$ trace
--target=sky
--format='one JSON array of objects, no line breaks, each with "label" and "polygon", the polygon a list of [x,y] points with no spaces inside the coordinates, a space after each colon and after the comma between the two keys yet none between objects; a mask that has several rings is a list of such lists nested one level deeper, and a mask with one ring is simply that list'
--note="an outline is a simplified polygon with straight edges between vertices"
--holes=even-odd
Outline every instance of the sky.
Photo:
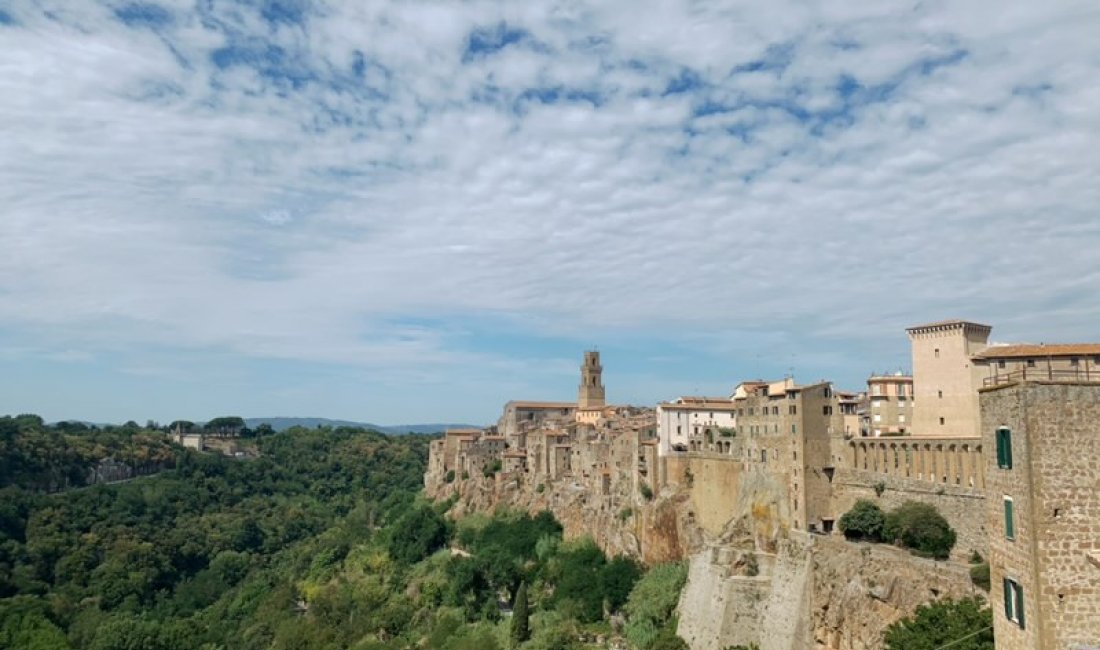
[{"label": "sky", "polygon": [[644,405],[685,394],[727,394],[738,381],[757,378],[829,379],[857,390],[871,373],[909,369],[907,326],[953,317],[985,322],[999,341],[1100,341],[1100,5],[1090,0],[1047,2],[732,2],[610,0],[537,2],[218,0],[135,2],[4,0],[0,10],[0,412],[111,422],[243,416],[323,416],[381,423],[494,421],[506,399],[574,399],[583,349],[600,349],[609,401]]}]

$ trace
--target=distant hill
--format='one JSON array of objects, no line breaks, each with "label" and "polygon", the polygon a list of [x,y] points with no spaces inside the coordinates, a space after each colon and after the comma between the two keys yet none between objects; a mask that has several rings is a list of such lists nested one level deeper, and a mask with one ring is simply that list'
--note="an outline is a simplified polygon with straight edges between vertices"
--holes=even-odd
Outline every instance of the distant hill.
[{"label": "distant hill", "polygon": [[246,426],[253,429],[260,424],[267,423],[276,431],[282,431],[295,426],[300,426],[308,428],[327,427],[339,427],[343,426],[370,429],[389,434],[422,433],[432,433],[441,432],[449,428],[470,427],[474,425],[451,423],[404,424],[400,425],[385,426],[364,422],[349,421],[315,417],[261,417],[245,419]]}]

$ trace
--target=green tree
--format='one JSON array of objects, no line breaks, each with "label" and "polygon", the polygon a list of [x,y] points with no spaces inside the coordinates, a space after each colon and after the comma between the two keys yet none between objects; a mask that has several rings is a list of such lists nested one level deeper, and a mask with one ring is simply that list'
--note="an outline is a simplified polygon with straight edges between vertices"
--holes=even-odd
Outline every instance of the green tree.
[{"label": "green tree", "polygon": [[975,596],[956,601],[944,599],[919,607],[913,616],[899,620],[886,629],[883,637],[886,650],[936,650],[951,642],[951,650],[994,650],[991,611]]},{"label": "green tree", "polygon": [[516,596],[511,624],[511,639],[514,646],[518,646],[530,637],[529,622],[528,599],[526,582],[521,582]]},{"label": "green tree", "polygon": [[942,515],[931,505],[912,501],[908,501],[886,515],[883,530],[883,539],[899,544],[920,554],[938,559],[947,559],[956,541],[956,534]]},{"label": "green tree", "polygon": [[848,512],[842,515],[838,523],[839,528],[846,538],[856,540],[881,541],[886,516],[879,506],[869,500],[859,499]]},{"label": "green tree", "polygon": [[399,562],[410,564],[420,561],[444,546],[448,537],[448,530],[446,522],[441,515],[428,505],[422,504],[410,510],[396,521],[389,532],[388,549],[391,556]]},{"label": "green tree", "polygon": [[673,613],[678,602],[680,594],[687,577],[687,566],[683,563],[670,563],[653,567],[638,580],[631,592],[624,609],[627,616],[625,635],[634,646],[647,650],[656,642],[662,630],[673,624]]}]

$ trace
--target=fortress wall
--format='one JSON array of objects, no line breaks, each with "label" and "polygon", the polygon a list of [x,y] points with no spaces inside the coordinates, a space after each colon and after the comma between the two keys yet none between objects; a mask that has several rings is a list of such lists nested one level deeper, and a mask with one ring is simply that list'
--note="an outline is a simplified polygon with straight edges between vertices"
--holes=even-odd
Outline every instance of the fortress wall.
[{"label": "fortress wall", "polygon": [[694,454],[690,456],[666,457],[666,473],[669,483],[688,489],[690,503],[690,518],[709,535],[718,536],[730,521],[739,517],[745,511],[739,510],[740,480],[742,476],[741,463],[727,456]]},{"label": "fortress wall", "polygon": [[[984,492],[980,489],[959,485],[939,484],[912,478],[860,470],[837,468],[833,482],[833,508],[838,524],[840,518],[859,499],[866,499],[878,504],[885,512],[907,501],[916,501],[933,505],[947,520],[957,534],[957,541],[951,558],[965,561],[975,549],[984,557],[988,559],[988,539],[986,525]],[[875,492],[876,485],[881,485],[884,489],[881,496]]]},{"label": "fortress wall", "polygon": [[[969,568],[965,563],[936,561],[914,556],[904,550],[889,545],[849,542],[837,537],[814,536],[808,610],[812,616],[813,643],[805,646],[806,650],[881,650],[883,633],[890,623],[913,613],[917,607],[940,597],[959,598],[970,595],[986,595],[969,580]],[[762,650],[773,650],[761,644]]]}]

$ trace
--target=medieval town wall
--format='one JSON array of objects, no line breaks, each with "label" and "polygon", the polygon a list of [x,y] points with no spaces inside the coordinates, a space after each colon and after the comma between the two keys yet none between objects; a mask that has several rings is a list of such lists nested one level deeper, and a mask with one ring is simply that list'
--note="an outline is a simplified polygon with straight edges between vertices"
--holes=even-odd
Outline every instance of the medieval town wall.
[{"label": "medieval town wall", "polygon": [[886,512],[908,501],[915,501],[932,505],[940,512],[956,532],[957,541],[952,553],[952,558],[965,561],[973,550],[988,558],[988,526],[985,516],[985,498],[983,490],[967,486],[936,483],[913,478],[845,468],[838,468],[835,473],[832,486],[833,506],[838,521],[859,499],[871,500]]}]

